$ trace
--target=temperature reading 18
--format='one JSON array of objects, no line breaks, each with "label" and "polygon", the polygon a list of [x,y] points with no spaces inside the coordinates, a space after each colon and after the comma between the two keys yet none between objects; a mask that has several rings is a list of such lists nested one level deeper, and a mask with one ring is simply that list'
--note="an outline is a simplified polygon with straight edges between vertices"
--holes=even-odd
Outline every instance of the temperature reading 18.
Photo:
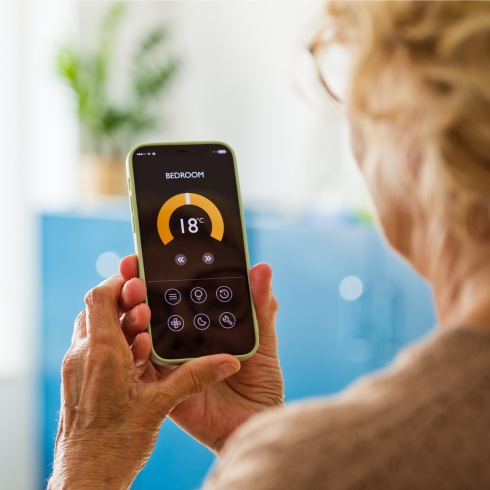
[{"label": "temperature reading 18", "polygon": [[[198,223],[204,223],[204,219],[202,218],[189,218],[188,223],[188,231],[191,233],[196,233],[198,230]],[[184,219],[180,219],[182,233],[185,233],[185,230]]]}]

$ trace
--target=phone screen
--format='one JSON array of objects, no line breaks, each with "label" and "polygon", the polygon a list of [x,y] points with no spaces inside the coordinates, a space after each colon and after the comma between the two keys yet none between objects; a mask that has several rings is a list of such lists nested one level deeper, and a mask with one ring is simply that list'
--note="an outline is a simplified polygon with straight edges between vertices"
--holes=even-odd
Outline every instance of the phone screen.
[{"label": "phone screen", "polygon": [[219,353],[246,355],[255,347],[255,333],[241,214],[233,154],[226,146],[216,143],[204,144],[159,145],[140,147],[134,151],[132,158],[135,196],[148,301],[151,311],[151,330],[154,352],[165,361],[192,358]]}]

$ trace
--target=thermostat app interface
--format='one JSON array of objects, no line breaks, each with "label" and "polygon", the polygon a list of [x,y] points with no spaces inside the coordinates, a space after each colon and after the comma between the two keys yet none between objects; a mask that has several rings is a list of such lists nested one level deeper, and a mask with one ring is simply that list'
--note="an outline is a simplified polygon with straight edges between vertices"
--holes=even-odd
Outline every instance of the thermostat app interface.
[{"label": "thermostat app interface", "polygon": [[199,144],[193,145],[149,146],[137,149],[133,155],[133,169],[144,270],[148,292],[148,302],[152,312],[151,327],[154,350],[159,356],[168,360],[190,358],[219,353],[242,355],[249,353],[255,345],[255,337],[240,209],[233,156],[228,148],[219,144]]}]

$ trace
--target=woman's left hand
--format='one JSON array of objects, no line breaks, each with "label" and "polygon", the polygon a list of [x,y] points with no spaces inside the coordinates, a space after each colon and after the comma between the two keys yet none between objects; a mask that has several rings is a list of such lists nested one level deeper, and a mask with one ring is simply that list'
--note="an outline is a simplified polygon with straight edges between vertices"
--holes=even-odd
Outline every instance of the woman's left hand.
[{"label": "woman's left hand", "polygon": [[182,365],[164,374],[158,372],[148,360],[151,347],[151,337],[144,331],[150,320],[150,309],[143,302],[146,295],[145,283],[135,277],[127,281],[121,274],[108,279],[89,292],[85,299],[87,308],[77,318],[71,346],[63,361],[61,404],[59,430],[56,442],[53,472],[48,488],[52,490],[60,488],[122,489],[128,488],[149,457],[154,447],[161,424],[173,408],[187,398],[201,392],[211,385],[237,372],[240,368],[240,362],[232,355],[222,354],[199,358]]}]

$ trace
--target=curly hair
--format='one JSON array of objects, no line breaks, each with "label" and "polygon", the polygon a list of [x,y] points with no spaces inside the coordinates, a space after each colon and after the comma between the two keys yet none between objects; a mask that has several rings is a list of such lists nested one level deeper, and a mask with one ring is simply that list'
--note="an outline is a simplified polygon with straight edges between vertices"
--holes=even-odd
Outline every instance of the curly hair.
[{"label": "curly hair", "polygon": [[[352,60],[347,99],[349,112],[359,120],[366,146],[363,161],[378,181],[396,176],[400,183],[399,191],[417,192],[426,212],[437,213],[451,226],[464,234],[477,236],[490,232],[490,2],[454,1],[334,2],[327,3],[327,11],[335,32],[335,41],[345,43],[351,48]],[[409,152],[416,163],[412,178],[400,178],[399,170],[373,164],[380,152],[390,150],[399,157],[401,151]],[[392,159],[390,167],[398,166]]]}]

